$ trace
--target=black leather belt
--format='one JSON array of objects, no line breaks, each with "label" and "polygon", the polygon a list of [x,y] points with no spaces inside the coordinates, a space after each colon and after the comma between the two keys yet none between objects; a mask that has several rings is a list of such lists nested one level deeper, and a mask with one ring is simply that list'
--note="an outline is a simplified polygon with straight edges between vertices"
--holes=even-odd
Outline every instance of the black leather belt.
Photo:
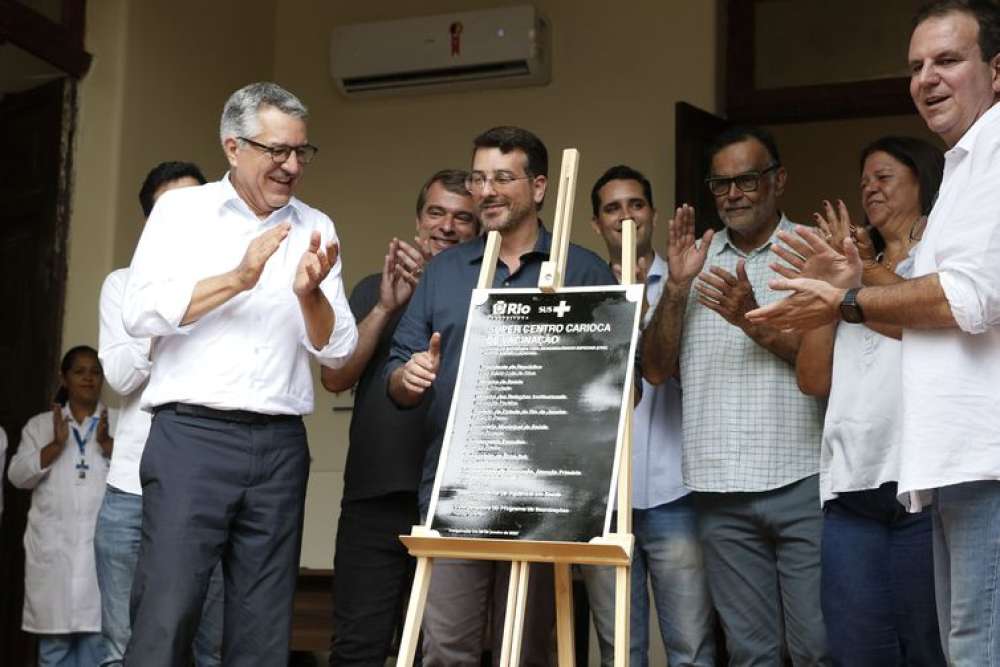
[{"label": "black leather belt", "polygon": [[279,414],[275,415],[266,414],[243,410],[221,410],[193,404],[173,402],[156,406],[153,410],[154,414],[164,410],[173,410],[177,415],[192,416],[222,421],[256,425],[264,425],[272,423],[302,420],[300,415]]}]

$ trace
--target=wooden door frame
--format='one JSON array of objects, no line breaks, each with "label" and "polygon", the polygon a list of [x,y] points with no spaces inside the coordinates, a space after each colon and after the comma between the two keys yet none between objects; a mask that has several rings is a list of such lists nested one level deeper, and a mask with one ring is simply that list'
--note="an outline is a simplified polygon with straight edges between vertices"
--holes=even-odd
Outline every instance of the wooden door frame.
[{"label": "wooden door frame", "polygon": [[[48,202],[41,211],[42,218],[48,221],[37,239],[38,267],[36,273],[22,277],[32,282],[44,297],[44,303],[31,303],[27,313],[12,313],[12,317],[27,317],[38,330],[38,337],[24,353],[31,356],[32,367],[38,369],[30,377],[12,378],[13,384],[5,384],[2,424],[8,436],[6,459],[0,457],[3,472],[2,489],[5,497],[0,535],[0,577],[5,582],[0,597],[0,644],[3,648],[5,664],[24,665],[34,658],[35,639],[21,630],[24,575],[24,551],[22,541],[31,500],[31,493],[17,490],[6,480],[6,463],[17,448],[21,429],[28,419],[50,403],[55,392],[62,345],[63,307],[65,300],[67,265],[67,242],[71,194],[72,150],[76,113],[76,82],[67,78],[54,81],[24,93],[6,96],[1,104],[24,108],[48,115],[53,132],[60,133],[55,139],[56,148],[49,158],[59,162],[48,172],[41,197]],[[18,392],[8,397],[6,389]]]},{"label": "wooden door frame", "polygon": [[724,26],[720,33],[725,37],[725,107],[727,118],[734,123],[778,124],[892,115],[904,115],[916,112],[909,94],[909,79],[904,77],[814,85],[794,86],[764,89],[755,85],[755,34],[756,6],[765,0],[725,0]]},{"label": "wooden door frame", "polygon": [[[86,0],[61,0],[59,20],[53,20],[14,0],[0,0],[0,44],[8,42],[45,61],[66,74],[65,78],[23,93],[6,96],[4,102],[9,105],[34,105],[59,118],[50,131],[59,133],[57,155],[50,156],[58,161],[45,188],[52,196],[51,223],[39,240],[51,249],[40,269],[45,275],[45,316],[37,323],[44,332],[34,353],[38,358],[37,376],[23,388],[23,400],[9,406],[3,425],[8,435],[8,459],[17,445],[21,428],[30,415],[29,405],[46,406],[51,399],[60,358],[67,266],[67,247],[73,172],[72,158],[77,114],[77,81],[88,71],[92,58],[83,48]],[[0,470],[3,474],[2,491],[6,497],[0,535],[0,570],[5,582],[0,600],[0,640],[4,663],[20,667],[34,660],[35,639],[21,630],[24,559],[22,540],[31,495],[15,491],[6,481],[6,460],[0,456]]]},{"label": "wooden door frame", "polygon": [[63,71],[72,79],[79,79],[87,73],[93,57],[84,50],[86,0],[61,0],[61,21],[56,21],[15,0],[0,0],[0,43],[8,41]]}]

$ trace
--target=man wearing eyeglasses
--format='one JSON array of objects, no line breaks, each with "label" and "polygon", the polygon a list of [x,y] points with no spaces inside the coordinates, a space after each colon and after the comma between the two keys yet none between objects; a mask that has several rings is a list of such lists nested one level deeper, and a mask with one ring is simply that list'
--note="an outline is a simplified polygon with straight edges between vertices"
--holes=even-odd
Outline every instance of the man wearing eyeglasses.
[{"label": "man wearing eyeglasses", "polygon": [[[429,444],[420,491],[421,512],[426,516],[457,375],[470,299],[479,275],[485,249],[484,237],[461,245],[430,260],[395,334],[387,373],[389,394],[396,403],[407,408],[426,403]],[[499,230],[502,240],[493,287],[537,288],[541,264],[549,258],[552,237],[538,218],[547,187],[547,149],[535,135],[519,127],[496,127],[475,138],[471,172],[468,184],[485,230]],[[492,635],[493,665],[499,662],[510,564],[485,561],[436,559],[424,616],[423,664],[427,667],[479,666],[487,635]],[[549,665],[554,617],[552,566],[536,565],[531,568],[521,664],[532,666]],[[616,282],[607,264],[592,252],[571,244],[567,258],[565,285],[612,285]],[[485,632],[488,608],[493,607],[493,633]]]},{"label": "man wearing eyeglasses", "polygon": [[310,357],[329,367],[342,366],[356,348],[357,330],[343,290],[335,227],[327,216],[294,197],[294,189],[317,150],[306,139],[306,107],[293,95],[274,83],[255,83],[235,91],[224,105],[219,136],[230,170],[219,182],[167,192],[157,202],[136,248],[123,301],[123,320],[128,334],[151,338],[153,366],[140,406],[155,413],[139,469],[143,495],[142,538],[131,597],[132,635],[125,654],[125,665],[179,667],[190,663],[191,644],[211,572],[221,559],[225,576],[222,663],[267,666],[287,663],[291,624],[291,606],[297,578],[309,455],[302,415],[314,409]]},{"label": "man wearing eyeglasses", "polygon": [[668,228],[668,280],[643,341],[644,373],[656,385],[679,373],[683,394],[683,477],[694,498],[710,592],[723,623],[732,665],[780,664],[785,644],[796,666],[830,664],[820,604],[820,541],[822,526],[817,479],[822,421],[821,403],[799,392],[794,365],[800,337],[771,327],[754,325],[745,318],[748,311],[781,298],[767,286],[774,277],[769,250],[778,231],[794,228],[777,206],[788,179],[772,136],[759,128],[733,128],[720,135],[710,147],[711,165],[707,183],[726,229],[694,241],[694,211],[686,205],[678,209]]},{"label": "man wearing eyeglasses", "polygon": [[398,239],[391,240],[381,272],[364,277],[351,292],[350,305],[359,324],[359,343],[349,361],[341,369],[322,368],[322,384],[330,391],[344,391],[356,385],[335,550],[333,630],[330,658],[331,667],[383,665],[391,652],[391,644],[400,621],[412,579],[414,562],[398,537],[419,522],[417,492],[422,474],[427,441],[423,434],[424,408],[400,410],[386,395],[383,375],[390,351],[393,334],[428,259],[476,236],[480,228],[472,197],[466,188],[467,172],[449,169],[436,172],[421,188],[417,198],[415,246]]}]

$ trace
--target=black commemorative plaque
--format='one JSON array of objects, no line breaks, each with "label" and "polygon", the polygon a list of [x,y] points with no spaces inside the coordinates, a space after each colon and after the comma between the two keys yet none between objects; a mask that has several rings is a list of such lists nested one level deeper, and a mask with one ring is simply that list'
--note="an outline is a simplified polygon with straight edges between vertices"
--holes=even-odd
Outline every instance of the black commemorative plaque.
[{"label": "black commemorative plaque", "polygon": [[617,472],[615,464],[624,426],[624,409],[634,375],[634,361],[642,286],[567,289],[553,294],[532,290],[476,290],[472,299],[456,387],[431,504],[432,528],[445,537],[585,542],[606,532],[610,519],[609,498]]}]

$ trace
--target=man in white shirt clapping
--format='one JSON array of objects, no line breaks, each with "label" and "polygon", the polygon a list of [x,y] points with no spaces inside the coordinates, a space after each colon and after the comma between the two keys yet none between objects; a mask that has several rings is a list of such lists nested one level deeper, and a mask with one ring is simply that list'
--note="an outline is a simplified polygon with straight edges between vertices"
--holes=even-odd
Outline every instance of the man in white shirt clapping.
[{"label": "man in white shirt clapping", "polygon": [[[914,257],[913,279],[885,287],[861,287],[861,263],[853,243],[845,242],[843,259],[832,250],[817,251],[812,266],[824,265],[825,271],[805,273],[810,277],[776,280],[772,287],[792,291],[791,297],[747,314],[752,321],[805,330],[839,319],[902,326],[902,424],[899,499],[914,509],[933,501],[934,562],[939,623],[948,665],[1000,665],[1000,587],[996,584],[1000,562],[1000,412],[997,408],[997,387],[1000,380],[1000,127],[1000,6],[995,0],[938,0],[922,7],[916,17],[909,47],[910,92],[917,109],[931,130],[947,144],[943,182]],[[814,248],[823,248],[819,238],[805,230],[799,234]]]},{"label": "man in white shirt clapping", "polygon": [[344,293],[336,232],[330,218],[294,197],[294,189],[317,150],[307,139],[305,106],[292,94],[274,83],[254,83],[232,93],[223,110],[219,137],[231,170],[218,182],[167,192],[153,210],[132,260],[122,316],[129,335],[153,338],[152,371],[140,405],[155,414],[140,466],[143,497],[143,535],[132,593],[132,634],[124,663],[155,667],[185,665],[212,570],[221,558],[225,574],[223,664],[274,665],[287,663],[293,595],[297,578],[309,455],[302,415],[314,409],[310,357],[331,368],[344,364],[355,348],[358,333]]}]

